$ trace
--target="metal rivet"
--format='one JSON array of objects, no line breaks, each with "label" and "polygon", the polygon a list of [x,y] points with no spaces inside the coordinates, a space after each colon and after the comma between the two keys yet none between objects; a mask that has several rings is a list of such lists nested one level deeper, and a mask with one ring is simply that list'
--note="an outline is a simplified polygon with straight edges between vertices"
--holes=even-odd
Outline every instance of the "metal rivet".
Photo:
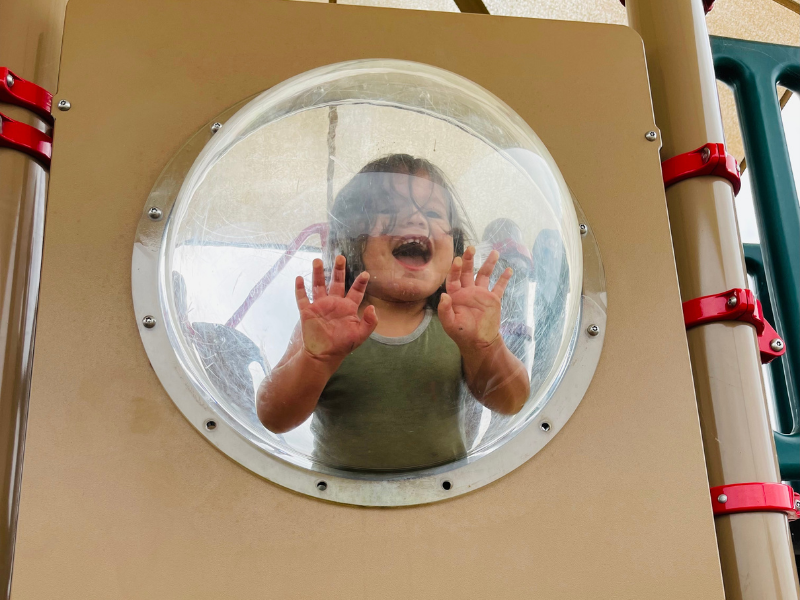
[{"label": "metal rivet", "polygon": [[586,224],[582,223],[579,226],[580,234],[582,235],[586,235],[588,232],[588,227]]},{"label": "metal rivet", "polygon": [[703,163],[707,163],[710,159],[711,153],[710,149],[706,147],[704,147],[701,152],[701,156]]},{"label": "metal rivet", "polygon": [[549,432],[551,428],[551,426],[548,421],[543,421],[540,425],[540,429],[545,432]]},{"label": "metal rivet", "polygon": [[600,332],[600,328],[596,324],[592,324],[587,327],[587,333],[591,336],[597,336]]},{"label": "metal rivet", "polygon": [[154,328],[156,324],[156,320],[153,316],[149,315],[148,315],[144,317],[143,316],[142,323],[144,327],[149,329]]},{"label": "metal rivet", "polygon": [[782,340],[778,338],[775,339],[773,339],[770,343],[770,347],[774,352],[778,352],[784,349],[784,344]]},{"label": "metal rivet", "polygon": [[222,126],[222,124],[218,122],[216,122],[212,124],[211,129],[211,133],[213,134],[219,131]]},{"label": "metal rivet", "polygon": [[317,482],[316,486],[318,490],[324,492],[327,488],[328,487],[326,482],[324,481],[320,481],[318,482]]},{"label": "metal rivet", "polygon": [[651,142],[656,141],[657,137],[657,133],[656,132],[651,130],[651,131],[646,132],[645,137],[646,140]]},{"label": "metal rivet", "polygon": [[795,510],[796,510],[800,511],[800,500],[796,500],[798,501],[795,501],[794,506]]},{"label": "metal rivet", "polygon": [[736,296],[732,296],[727,299],[726,304],[729,308],[732,308],[737,306],[738,302],[738,300]]},{"label": "metal rivet", "polygon": [[205,428],[210,431],[216,429],[217,425],[215,421],[213,420],[207,420],[204,424]]},{"label": "metal rivet", "polygon": [[15,82],[13,77],[9,72],[6,76],[6,83],[8,88],[14,87],[13,86]]},{"label": "metal rivet", "polygon": [[162,218],[163,214],[162,210],[157,207],[151,207],[148,211],[148,216],[151,220],[156,221],[160,220]]},{"label": "metal rivet", "polygon": [[66,111],[70,110],[71,106],[71,104],[68,100],[64,99],[61,99],[57,104],[57,108],[62,111]]},{"label": "metal rivet", "polygon": [[717,499],[718,502],[722,504],[726,503],[728,499],[728,497],[724,494],[720,494]]}]

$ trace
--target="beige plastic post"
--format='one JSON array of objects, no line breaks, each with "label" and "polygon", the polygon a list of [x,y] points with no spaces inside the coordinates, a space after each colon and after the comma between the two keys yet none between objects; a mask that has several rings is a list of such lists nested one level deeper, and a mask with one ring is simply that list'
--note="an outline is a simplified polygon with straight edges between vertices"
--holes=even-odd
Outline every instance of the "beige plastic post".
[{"label": "beige plastic post", "polygon": [[[0,515],[0,600],[9,597],[29,390],[33,350],[33,336],[38,295],[48,174],[46,169],[25,154],[10,149],[0,149]],[[0,66],[8,67],[17,75],[54,92],[58,79],[58,70],[66,0],[6,0],[0,4]],[[0,111],[12,118],[45,130],[45,123],[27,110],[0,103]]]},{"label": "beige plastic post", "polygon": [[[747,482],[776,482],[780,480],[766,402],[754,327],[736,322],[721,322],[693,328],[687,334],[692,363],[710,486]],[[701,0],[627,0],[629,23],[644,39],[656,122],[662,133],[662,161],[710,142],[724,143],[722,124],[710,45]],[[736,218],[732,188],[726,180],[715,177],[698,177],[670,186],[666,193],[682,301],[747,286],[746,271]],[[715,518],[725,591],[728,600],[786,600],[798,598],[797,576],[786,516],[779,513],[743,513]]]}]

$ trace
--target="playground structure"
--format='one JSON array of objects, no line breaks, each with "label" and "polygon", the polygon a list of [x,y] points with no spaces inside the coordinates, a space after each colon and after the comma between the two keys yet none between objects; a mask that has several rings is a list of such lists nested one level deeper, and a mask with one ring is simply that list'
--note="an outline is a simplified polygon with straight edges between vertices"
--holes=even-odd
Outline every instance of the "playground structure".
[{"label": "playground structure", "polygon": [[[793,341],[797,339],[797,192],[784,197],[777,212],[763,211],[765,224],[780,224],[781,235],[769,235],[763,257],[742,256],[733,204],[737,168],[726,157],[702,2],[628,1],[630,28],[270,1],[259,6],[232,4],[209,30],[180,6],[78,0],[69,4],[55,105],[56,129],[12,597],[238,597],[269,589],[271,595],[300,596],[797,598],[797,580],[786,517],[795,518],[792,491],[779,483],[799,476]],[[472,80],[508,104],[541,137],[576,201],[584,260],[583,295],[603,276],[586,276],[586,257],[598,257],[595,273],[605,272],[608,320],[585,305],[574,343],[596,348],[596,373],[578,359],[555,381],[553,399],[572,388],[572,410],[540,415],[500,450],[470,461],[470,472],[446,465],[416,485],[434,484],[423,498],[447,501],[400,509],[408,476],[355,478],[356,496],[336,496],[352,480],[323,468],[266,461],[245,447],[223,416],[197,404],[187,411],[165,376],[168,346],[152,346],[164,329],[169,304],[143,306],[134,251],[134,305],[130,303],[130,243],[138,231],[163,232],[183,177],[162,170],[172,161],[183,174],[252,96],[317,67],[377,57],[425,63]],[[774,50],[769,76],[762,81],[762,118],[742,119],[746,142],[766,151],[747,158],[758,193],[793,190],[765,91],[797,86],[797,52]],[[299,251],[323,252],[327,238],[324,224],[301,229],[221,324],[231,331]],[[720,77],[734,83],[741,105],[753,111],[747,55],[726,41],[712,40]],[[32,173],[23,191],[38,199],[33,238],[40,239],[46,159],[4,150],[5,168]],[[773,443],[760,367],[762,357],[784,376],[785,394]],[[692,153],[698,164],[667,180],[665,209],[662,161]],[[748,290],[744,260],[757,277],[764,310]],[[525,258],[530,242],[519,246],[509,237],[493,245]],[[761,501],[738,495],[736,484],[761,484]],[[302,493],[284,490],[217,453],[214,444],[247,469]],[[160,257],[160,234],[143,238]],[[395,505],[395,509],[355,508],[346,504]],[[180,417],[173,401],[210,445]],[[29,288],[36,291],[36,253]],[[298,52],[297,39],[314,39]]]}]

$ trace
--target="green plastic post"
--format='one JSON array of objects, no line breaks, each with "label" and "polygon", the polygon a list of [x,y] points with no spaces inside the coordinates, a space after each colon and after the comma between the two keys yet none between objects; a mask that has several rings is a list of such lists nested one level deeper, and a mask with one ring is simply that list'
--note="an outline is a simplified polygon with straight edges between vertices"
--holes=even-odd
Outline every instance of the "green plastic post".
[{"label": "green plastic post", "polygon": [[[771,372],[776,422],[775,427],[777,432],[791,435],[796,417],[792,412],[792,406],[789,398],[788,389],[785,379],[783,364],[784,357],[779,357],[771,362],[768,367]],[[769,294],[765,268],[759,244],[747,243],[743,245],[747,272],[755,279],[756,285],[754,292],[762,304],[764,318],[771,323],[775,322],[774,315]]]},{"label": "green plastic post", "polygon": [[773,324],[786,342],[787,351],[782,360],[786,394],[777,394],[778,400],[789,405],[778,407],[779,420],[784,421],[791,414],[791,427],[782,422],[779,427],[788,434],[775,433],[782,480],[800,479],[800,420],[798,416],[798,405],[800,378],[800,206],[792,172],[775,85],[779,84],[800,93],[800,48],[725,38],[712,37],[711,42],[717,77],[732,87],[735,94],[752,188],[768,289],[774,316]]}]

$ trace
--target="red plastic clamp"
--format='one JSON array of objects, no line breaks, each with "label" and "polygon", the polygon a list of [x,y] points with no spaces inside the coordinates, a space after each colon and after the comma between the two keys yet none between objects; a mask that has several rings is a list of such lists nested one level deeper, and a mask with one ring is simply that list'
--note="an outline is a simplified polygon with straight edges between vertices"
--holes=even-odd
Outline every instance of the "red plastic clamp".
[{"label": "red plastic clamp", "polygon": [[785,512],[790,521],[800,518],[800,494],[795,493],[790,485],[778,483],[740,483],[735,484],[716,486],[710,488],[714,516],[745,512]]},{"label": "red plastic clamp", "polygon": [[693,177],[713,175],[727,179],[733,186],[734,194],[738,194],[741,186],[741,181],[738,163],[734,157],[726,152],[724,144],[709,143],[693,151],[675,156],[662,162],[662,171],[665,188],[671,185]]},{"label": "red plastic clamp", "polygon": [[736,288],[719,294],[706,296],[683,302],[684,323],[687,329],[696,326],[718,321],[733,320],[751,323],[756,329],[762,364],[765,364],[784,354],[786,350],[784,342],[772,326],[764,319],[762,307],[760,301],[756,300],[752,291],[746,289]]},{"label": "red plastic clamp", "polygon": [[[703,3],[705,14],[708,14],[713,7],[714,5],[715,0],[703,0]],[[625,0],[620,0],[621,4],[625,7]]]},{"label": "red plastic clamp", "polygon": [[39,160],[46,166],[50,166],[52,151],[52,138],[34,127],[14,120],[0,113],[0,146],[24,152]]},{"label": "red plastic clamp", "polygon": [[17,76],[6,67],[0,67],[0,101],[25,108],[35,113],[52,125],[54,120],[51,113],[53,95],[43,88]]}]

